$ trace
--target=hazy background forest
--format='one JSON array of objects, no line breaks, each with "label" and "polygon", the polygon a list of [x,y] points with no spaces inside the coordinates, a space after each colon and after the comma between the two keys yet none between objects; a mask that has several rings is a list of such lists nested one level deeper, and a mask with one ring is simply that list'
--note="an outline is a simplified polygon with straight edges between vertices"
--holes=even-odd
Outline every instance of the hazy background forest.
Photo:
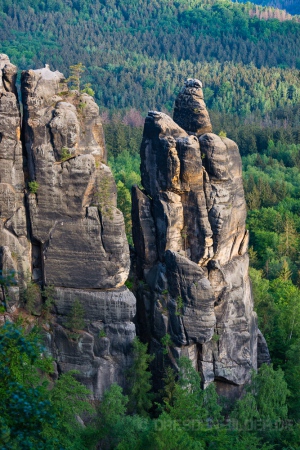
[{"label": "hazy background forest", "polygon": [[[212,428],[204,438],[178,427],[176,437],[171,429],[158,434],[149,418],[150,407],[139,410],[133,407],[134,418],[126,419],[126,399],[116,387],[110,394],[119,407],[115,413],[108,408],[99,412],[101,418],[107,417],[106,432],[101,427],[98,435],[89,439],[108,439],[106,448],[153,448],[166,449],[172,439],[186,442],[185,449],[204,448],[287,448],[300,448],[300,434],[298,422],[300,418],[300,199],[300,19],[268,7],[284,7],[289,14],[300,14],[298,2],[292,0],[254,1],[269,8],[263,9],[255,5],[227,1],[149,0],[24,0],[21,4],[13,0],[0,0],[0,30],[1,48],[20,69],[42,67],[45,63],[69,76],[69,65],[82,62],[86,68],[81,80],[82,86],[91,82],[104,124],[109,160],[118,186],[118,203],[124,214],[128,239],[131,244],[131,185],[140,183],[139,152],[144,120],[148,110],[155,109],[171,114],[175,97],[187,76],[202,79],[205,98],[215,133],[226,135],[237,142],[242,156],[250,235],[251,276],[260,328],[267,340],[275,369],[255,379],[260,388],[235,407],[232,417],[250,416],[260,420],[292,420],[293,427],[274,432],[262,431],[228,433]],[[170,374],[164,395],[170,402],[161,409],[173,420],[184,414],[184,405],[211,404],[213,420],[218,424],[220,412],[212,394],[209,401],[195,388],[194,396],[185,399],[182,386],[177,385]],[[126,427],[135,437],[136,443],[122,444],[125,434]],[[264,410],[264,389],[275,394]],[[78,442],[68,443],[65,448],[82,448]],[[140,348],[137,358],[143,358],[147,368],[145,352]],[[207,420],[204,412],[198,411],[202,421]],[[138,436],[134,435],[134,429],[145,430]],[[263,376],[270,384],[263,385]]]}]

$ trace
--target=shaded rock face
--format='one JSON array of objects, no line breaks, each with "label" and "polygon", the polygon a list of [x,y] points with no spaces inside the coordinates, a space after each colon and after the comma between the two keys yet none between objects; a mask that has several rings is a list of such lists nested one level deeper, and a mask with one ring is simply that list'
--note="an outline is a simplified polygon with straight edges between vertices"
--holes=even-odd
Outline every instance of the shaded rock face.
[{"label": "shaded rock face", "polygon": [[33,263],[43,282],[50,285],[72,288],[106,289],[122,286],[127,278],[129,270],[129,251],[125,233],[123,216],[116,206],[116,188],[111,171],[105,164],[106,157],[102,127],[99,118],[98,107],[90,96],[73,92],[69,95],[65,90],[63,74],[46,69],[22,72],[22,92],[24,104],[24,116],[23,135],[28,157],[28,165],[29,179],[36,182],[38,187],[35,193],[29,193],[28,200],[32,237],[39,250]]},{"label": "shaded rock face", "polygon": [[1,166],[0,177],[0,269],[5,277],[13,274],[17,285],[9,287],[7,292],[0,292],[0,298],[6,305],[7,309],[10,313],[19,305],[20,297],[20,292],[26,285],[26,278],[30,270],[30,245],[27,234],[26,213],[24,202],[24,182],[22,144],[20,139],[21,129],[19,105],[15,83],[18,69],[11,63],[6,55],[0,54],[0,162]]},{"label": "shaded rock face", "polygon": [[250,379],[251,369],[256,369],[258,361],[269,360],[263,339],[259,335],[248,273],[248,233],[245,228],[246,208],[242,180],[241,160],[237,145],[229,139],[212,134],[210,121],[203,98],[201,82],[197,80],[187,80],[175,103],[174,120],[162,113],[150,111],[146,119],[141,147],[141,168],[143,191],[134,186],[132,195],[133,235],[136,252],[137,277],[145,282],[138,289],[137,325],[139,334],[150,343],[150,347],[157,355],[156,374],[161,377],[160,368],[162,361],[161,340],[168,333],[173,341],[169,349],[169,357],[175,365],[174,356],[187,355],[201,373],[204,387],[213,381],[217,381],[221,391],[229,395],[229,391],[241,392],[239,388]]},{"label": "shaded rock face", "polygon": [[[0,300],[6,302],[8,312],[18,305],[20,288],[25,287],[25,277],[36,282],[31,291],[38,294],[34,300],[34,314],[42,315],[41,295],[38,286],[49,288],[51,292],[52,306],[50,325],[46,326],[45,339],[49,352],[54,356],[59,374],[74,369],[79,370],[79,378],[92,392],[93,398],[99,398],[113,381],[124,386],[126,369],[132,363],[131,344],[135,336],[135,327],[132,320],[135,315],[136,303],[135,297],[124,285],[129,273],[130,258],[123,216],[116,206],[116,186],[110,169],[106,164],[106,152],[103,132],[98,107],[91,96],[74,91],[68,91],[63,74],[52,72],[47,65],[44,69],[22,72],[21,86],[24,111],[21,137],[20,113],[15,85],[17,71],[5,55],[0,55],[0,158],[1,162],[0,185],[0,269],[8,273],[14,270],[18,286],[9,287],[10,306],[4,292],[0,292]],[[80,312],[73,310],[77,304],[81,308]],[[77,314],[77,326],[73,321]],[[25,156],[23,161],[22,144]]]},{"label": "shaded rock face", "polygon": [[[131,362],[130,347],[135,334],[135,327],[132,320],[135,314],[135,298],[124,285],[128,275],[130,266],[129,249],[126,237],[123,215],[116,207],[116,186],[110,169],[106,164],[106,150],[98,107],[90,95],[68,90],[62,73],[52,72],[47,66],[43,69],[22,72],[22,93],[24,106],[23,139],[27,155],[28,180],[35,183],[35,189],[27,197],[33,251],[32,256],[34,280],[46,286],[53,286],[53,312],[56,319],[52,332],[46,335],[49,350],[56,359],[59,373],[74,369],[80,370],[79,379],[90,388],[95,398],[99,398],[113,381],[125,385],[124,373]],[[74,335],[67,329],[75,302],[82,304],[84,323],[83,330]]]},{"label": "shaded rock face", "polygon": [[187,79],[176,100],[175,105],[173,118],[176,123],[188,132],[198,135],[211,132],[212,128],[209,116],[204,100],[201,81],[194,79]]},{"label": "shaded rock face", "polygon": [[[54,312],[57,317],[57,323],[53,328],[53,332],[47,334],[48,345],[61,373],[71,370],[79,370],[78,379],[92,391],[95,398],[100,398],[105,390],[114,382],[122,386],[126,386],[126,371],[132,359],[131,350],[131,344],[136,334],[134,325],[132,321],[136,311],[136,300],[134,296],[125,286],[107,291],[101,290],[89,290],[62,288],[55,288],[55,297]],[[70,339],[68,331],[65,327],[72,310],[74,299],[80,299],[84,309],[84,317],[85,327],[76,340]]]}]

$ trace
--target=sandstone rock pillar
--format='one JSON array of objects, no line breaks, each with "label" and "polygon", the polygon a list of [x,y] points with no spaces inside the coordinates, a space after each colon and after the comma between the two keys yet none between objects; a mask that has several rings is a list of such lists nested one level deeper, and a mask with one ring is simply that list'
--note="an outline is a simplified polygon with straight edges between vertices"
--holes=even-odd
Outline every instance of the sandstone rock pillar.
[{"label": "sandstone rock pillar", "polygon": [[141,169],[143,190],[133,187],[133,234],[139,270],[137,276],[143,281],[138,290],[138,330],[141,336],[150,343],[150,347],[157,355],[156,373],[161,376],[162,340],[166,334],[170,335],[173,344],[169,346],[169,358],[176,366],[176,356],[187,355],[201,373],[204,387],[215,380],[220,391],[228,395],[239,390],[250,378],[251,370],[257,368],[257,345],[258,334],[256,314],[253,310],[253,300],[248,272],[248,233],[245,227],[246,209],[242,180],[242,167],[238,147],[232,140],[213,135],[209,117],[203,98],[202,85],[199,80],[188,79],[175,101],[174,120],[162,113],[150,111],[146,119],[141,147]]},{"label": "sandstone rock pillar", "polygon": [[[116,207],[116,186],[110,169],[106,164],[106,152],[103,131],[99,115],[99,109],[91,96],[77,91],[69,91],[62,73],[51,71],[47,65],[44,69],[23,71],[21,82],[24,108],[23,127],[23,138],[28,160],[28,203],[33,254],[33,274],[35,282],[53,287],[54,295],[53,315],[56,319],[48,335],[48,347],[56,359],[59,371],[80,370],[79,379],[91,389],[95,398],[99,398],[107,387],[114,381],[124,385],[126,368],[130,362],[130,345],[135,335],[135,328],[132,319],[135,314],[135,297],[124,285],[130,269],[129,249],[126,237],[123,215]],[[79,302],[84,310],[84,325],[75,340],[70,334],[67,324],[75,302]]]},{"label": "sandstone rock pillar", "polygon": [[1,166],[0,175],[0,269],[4,278],[10,277],[16,284],[8,287],[6,291],[0,292],[0,300],[5,303],[7,311],[11,312],[20,304],[20,292],[25,288],[27,279],[30,275],[30,244],[28,239],[24,193],[25,186],[23,168],[24,164],[21,139],[21,117],[16,86],[17,68],[11,63],[6,55],[0,53],[0,162]]}]

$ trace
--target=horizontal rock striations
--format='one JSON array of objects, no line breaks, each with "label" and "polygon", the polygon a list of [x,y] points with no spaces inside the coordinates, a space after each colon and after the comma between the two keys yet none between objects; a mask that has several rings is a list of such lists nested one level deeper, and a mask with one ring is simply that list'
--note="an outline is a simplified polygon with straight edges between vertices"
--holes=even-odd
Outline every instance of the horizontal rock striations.
[{"label": "horizontal rock striations", "polygon": [[[124,286],[130,267],[130,258],[123,216],[116,206],[116,186],[110,169],[107,165],[104,137],[98,107],[91,96],[77,91],[69,91],[63,74],[48,67],[22,72],[21,83],[23,110],[22,131],[20,110],[15,82],[17,71],[6,55],[0,55],[0,271],[6,277],[14,276],[16,283],[0,291],[0,302],[10,314],[19,306],[22,297],[35,315],[46,315],[44,330],[48,350],[56,360],[58,373],[77,368],[79,379],[91,389],[93,398],[99,398],[113,381],[125,386],[125,372],[131,361],[131,344],[136,334],[150,343],[150,350],[156,353],[154,368],[157,385],[163,374],[165,352],[175,368],[177,356],[187,355],[201,373],[204,387],[216,380],[220,391],[228,395],[236,391],[249,379],[251,370],[270,360],[267,345],[257,326],[248,274],[248,234],[245,228],[246,208],[242,183],[241,162],[238,149],[234,141],[214,135],[204,102],[201,81],[188,79],[176,100],[173,120],[165,114],[150,110],[146,119],[141,147],[141,172],[143,189],[132,188],[133,239],[135,246],[135,268],[139,286],[137,290],[137,312],[135,296]],[[42,306],[40,288],[44,289],[48,311]]]},{"label": "horizontal rock striations", "polygon": [[0,53],[0,162],[1,166],[0,177],[0,272],[7,279],[13,278],[17,284],[8,287],[0,292],[0,299],[5,305],[7,310],[11,312],[20,304],[20,293],[26,286],[27,277],[30,276],[30,244],[28,240],[24,192],[25,186],[23,168],[24,163],[21,139],[21,119],[16,86],[17,68],[11,63],[6,55]]},{"label": "horizontal rock striations", "polygon": [[[124,285],[130,269],[129,249],[126,237],[123,215],[116,207],[116,186],[110,169],[106,164],[106,153],[103,130],[99,115],[99,109],[91,96],[77,91],[69,91],[63,75],[57,71],[53,73],[48,66],[42,69],[22,72],[21,85],[24,110],[22,134],[27,156],[27,171],[29,191],[27,196],[32,246],[32,272],[34,281],[52,289],[53,301],[53,311],[56,321],[47,336],[48,345],[57,362],[59,372],[64,372],[73,369],[79,370],[79,377],[92,391],[95,398],[99,398],[107,387],[113,382],[125,383],[125,370],[131,360],[130,345],[135,335],[135,328],[132,319],[135,314],[135,297]],[[78,335],[71,330],[78,327],[83,329]]]},{"label": "horizontal rock striations", "polygon": [[[200,81],[188,79],[176,100],[173,120],[165,114],[150,110],[146,119],[141,147],[141,170],[143,190],[134,186],[132,195],[133,235],[136,252],[137,277],[143,281],[138,290],[138,331],[142,337],[150,342],[151,350],[157,352],[158,358],[163,358],[161,349],[166,335],[170,335],[172,343],[168,345],[169,358],[174,362],[174,355],[187,354],[201,373],[204,386],[215,380],[221,391],[229,395],[230,386],[238,387],[248,381],[252,369],[257,369],[257,360],[268,360],[267,352],[258,333],[256,315],[253,311],[253,301],[248,273],[248,233],[245,227],[246,207],[242,182],[241,161],[237,145],[229,139],[212,134],[210,121],[204,102]],[[156,368],[158,375],[161,368],[159,362]],[[256,354],[263,349],[264,357]]]},{"label": "horizontal rock striations", "polygon": [[212,132],[212,126],[210,120],[209,114],[208,114],[204,100],[201,81],[194,79],[187,79],[184,85],[175,101],[175,105],[173,118],[176,123],[189,133],[193,133],[197,135]]},{"label": "horizontal rock striations", "polygon": [[[44,326],[46,343],[49,351],[56,360],[58,373],[75,369],[79,371],[78,378],[91,389],[93,398],[99,398],[113,381],[124,386],[126,369],[131,362],[131,345],[136,333],[132,320],[135,315],[136,301],[134,296],[124,285],[130,269],[129,247],[126,239],[123,215],[117,208],[116,187],[111,170],[106,164],[106,151],[102,126],[98,107],[91,96],[77,91],[70,91],[62,74],[50,70],[48,64],[44,69],[23,71],[21,78],[21,86],[23,109],[23,119],[21,132],[21,118],[15,83],[17,71],[6,55],[0,55],[0,157],[1,161],[0,184],[0,269],[5,277],[14,277],[15,284],[0,293],[0,302],[5,305],[7,313],[12,312],[20,304],[20,290],[28,312],[46,317]],[[40,287],[44,289],[44,294],[47,298],[47,309],[43,306]]]},{"label": "horizontal rock striations", "polygon": [[129,270],[129,251],[126,238],[122,213],[116,208],[116,188],[112,174],[106,162],[103,132],[99,117],[98,107],[89,95],[66,91],[63,74],[45,69],[39,70],[32,70],[22,73],[22,91],[24,106],[23,135],[28,159],[29,187],[34,183],[35,189],[28,196],[31,230],[33,239],[37,248],[33,262],[37,279],[59,287],[101,289],[114,288],[123,285],[127,278]]}]

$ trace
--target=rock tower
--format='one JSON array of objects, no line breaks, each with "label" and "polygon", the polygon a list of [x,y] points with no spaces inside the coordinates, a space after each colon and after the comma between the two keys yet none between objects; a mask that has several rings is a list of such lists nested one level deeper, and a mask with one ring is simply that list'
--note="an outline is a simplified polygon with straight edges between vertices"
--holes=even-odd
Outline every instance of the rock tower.
[{"label": "rock tower", "polygon": [[210,119],[204,103],[201,81],[189,78],[175,101],[174,120],[160,112],[150,111],[146,119],[141,147],[141,170],[143,190],[133,187],[133,236],[136,252],[136,270],[140,285],[137,292],[137,318],[138,332],[144,340],[149,342],[151,351],[157,355],[154,369],[158,378],[163,376],[163,343],[167,334],[172,339],[167,346],[169,360],[176,366],[176,356],[187,355],[201,374],[204,387],[215,380],[220,393],[227,395],[238,395],[239,390],[250,378],[251,370],[257,368],[258,353],[260,362],[269,358],[264,339],[258,329],[248,273],[248,232],[245,227],[246,207],[242,181],[242,167],[238,146],[231,140],[213,134]]},{"label": "rock tower", "polygon": [[[98,108],[92,97],[84,93],[69,90],[61,73],[51,71],[48,65],[42,69],[22,72],[21,83],[23,110],[22,133],[20,112],[15,84],[16,70],[6,55],[0,55],[0,157],[1,161],[0,184],[1,225],[0,232],[0,268],[4,274],[13,272],[18,284],[9,288],[9,303],[8,312],[19,306],[22,299],[26,301],[26,285],[47,288],[51,290],[52,302],[51,320],[44,324],[45,338],[49,352],[55,357],[58,373],[75,369],[79,371],[78,377],[91,391],[94,398],[99,398],[112,381],[124,385],[126,369],[131,361],[130,346],[135,334],[135,326],[132,321],[136,308],[135,296],[124,286],[130,267],[130,257],[122,213],[116,207],[116,186],[110,169],[106,164],[106,151],[103,131]],[[34,315],[41,316],[43,304],[39,289],[36,289],[32,307]],[[72,314],[78,315],[78,308],[82,313],[80,329],[74,334],[68,325]]]}]

